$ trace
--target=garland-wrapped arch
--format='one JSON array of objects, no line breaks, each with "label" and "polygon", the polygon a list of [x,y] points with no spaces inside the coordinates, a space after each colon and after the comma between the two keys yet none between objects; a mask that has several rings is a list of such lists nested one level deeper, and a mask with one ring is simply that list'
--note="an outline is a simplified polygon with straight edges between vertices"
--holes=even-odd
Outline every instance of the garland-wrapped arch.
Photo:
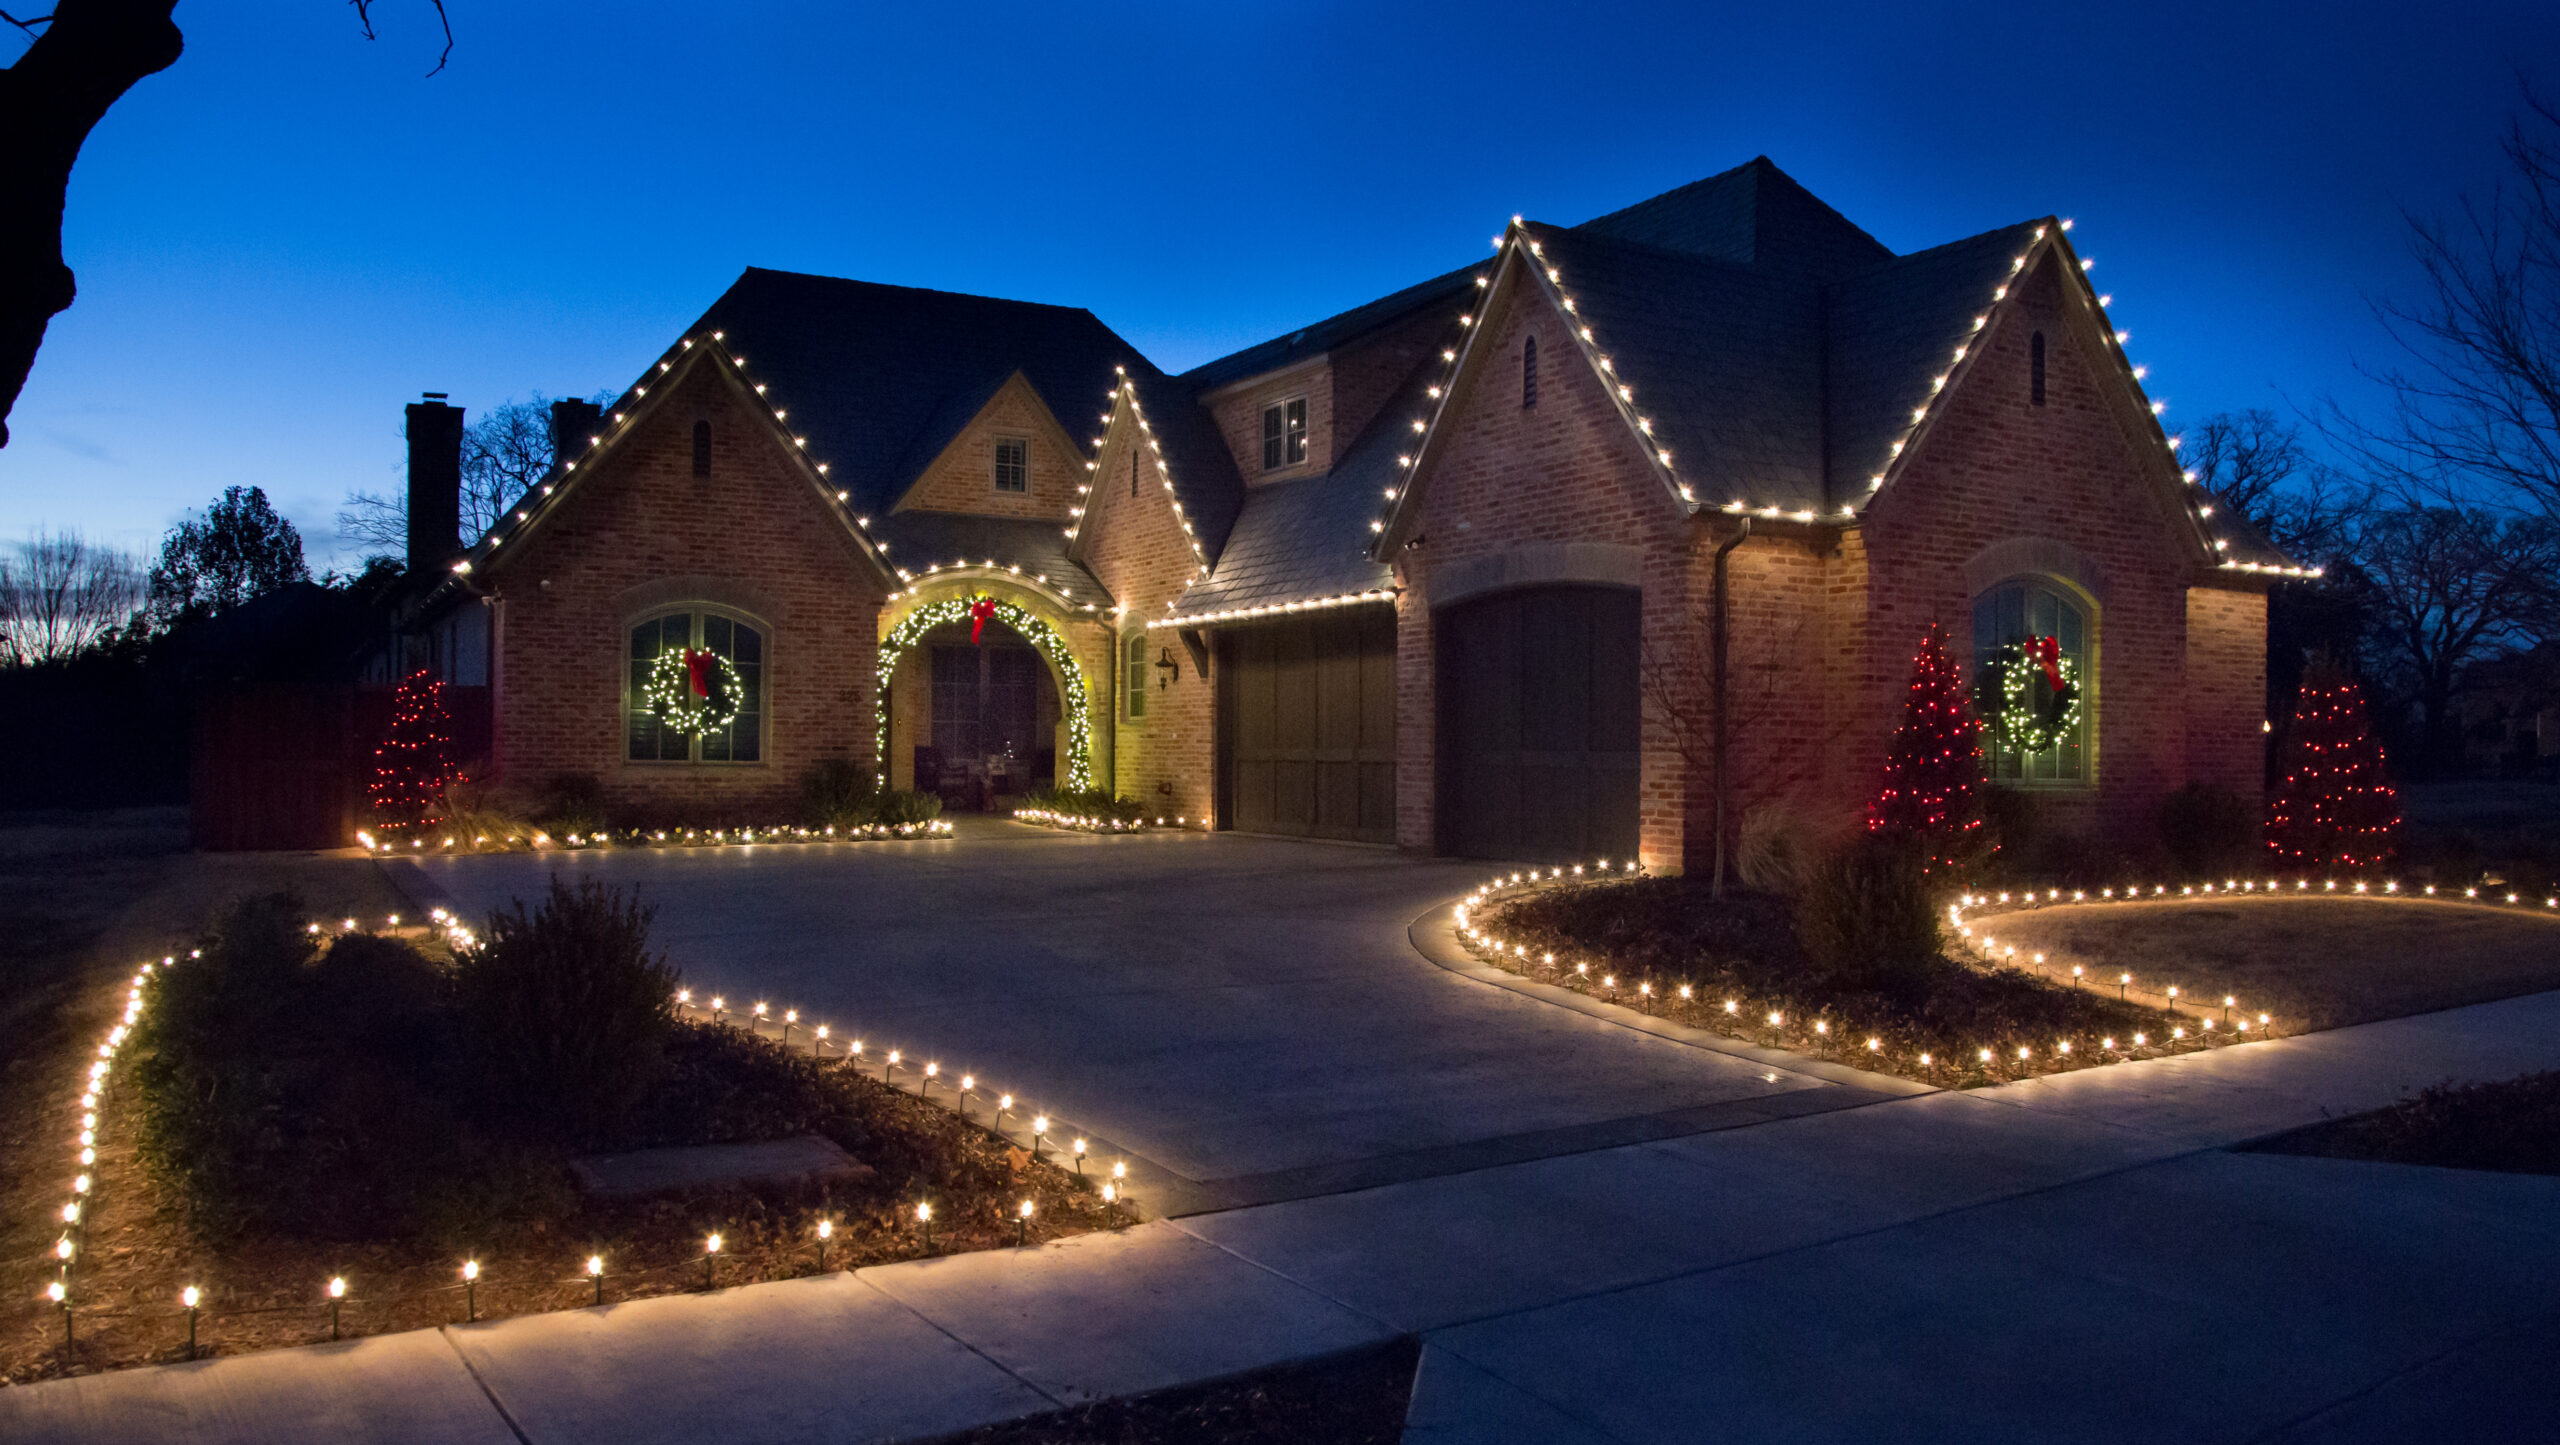
[{"label": "garland-wrapped arch", "polygon": [[[1065,638],[1048,622],[1017,604],[990,597],[995,617],[1021,635],[1050,660],[1062,679],[1062,702],[1069,733],[1069,786],[1080,792],[1091,788],[1089,705],[1084,674]],[[876,720],[875,754],[884,784],[888,774],[889,740],[888,694],[893,671],[905,652],[936,626],[969,620],[978,596],[956,596],[920,604],[901,619],[880,644],[875,702]]]}]

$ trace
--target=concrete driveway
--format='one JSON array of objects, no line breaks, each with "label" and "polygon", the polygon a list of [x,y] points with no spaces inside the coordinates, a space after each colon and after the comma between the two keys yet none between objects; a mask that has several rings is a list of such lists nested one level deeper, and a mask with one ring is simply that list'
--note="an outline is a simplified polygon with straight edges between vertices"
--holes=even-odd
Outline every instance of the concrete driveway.
[{"label": "concrete driveway", "polygon": [[1456,975],[1424,959],[1405,938],[1409,922],[1473,885],[1484,866],[1412,859],[1382,850],[1225,834],[1071,835],[1000,822],[972,822],[954,842],[494,856],[426,860],[416,866],[470,915],[540,891],[550,871],[631,886],[658,909],[656,936],[692,985],[744,1002],[762,999],[863,1038],[872,1054],[894,1047],[978,1078],[1174,1176],[1150,1213],[1280,1200],[1868,1101],[1863,1090],[1781,1065],[1678,1043]]}]

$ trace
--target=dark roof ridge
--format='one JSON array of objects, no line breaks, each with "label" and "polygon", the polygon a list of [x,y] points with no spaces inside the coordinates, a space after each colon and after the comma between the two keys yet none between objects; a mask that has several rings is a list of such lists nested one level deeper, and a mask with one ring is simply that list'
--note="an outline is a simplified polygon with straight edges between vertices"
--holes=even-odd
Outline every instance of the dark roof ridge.
[{"label": "dark roof ridge", "polygon": [[1173,376],[1195,395],[1291,363],[1286,360],[1273,360],[1269,365],[1259,364],[1264,355],[1282,359],[1299,353],[1301,341],[1312,335],[1324,334],[1324,343],[1313,350],[1324,351],[1393,324],[1448,294],[1459,292],[1488,261],[1479,261],[1436,275],[1201,364]]},{"label": "dark roof ridge", "polygon": [[1080,315],[1099,322],[1100,318],[1087,307],[931,287],[917,286],[790,269],[750,265],[743,267],[739,280],[758,274],[804,281],[818,281],[844,286],[984,302],[1007,306],[1028,307]]}]

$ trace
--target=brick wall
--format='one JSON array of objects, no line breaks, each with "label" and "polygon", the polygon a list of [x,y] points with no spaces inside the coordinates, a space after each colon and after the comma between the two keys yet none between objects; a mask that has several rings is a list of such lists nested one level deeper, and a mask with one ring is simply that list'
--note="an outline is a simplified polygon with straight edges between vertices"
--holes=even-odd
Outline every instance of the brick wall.
[{"label": "brick wall", "polygon": [[[1214,776],[1214,657],[1206,676],[1174,630],[1145,630],[1148,700],[1144,718],[1127,717],[1125,676],[1115,697],[1109,660],[1096,675],[1097,715],[1113,738],[1099,782],[1170,816],[1204,817],[1212,813]],[[1121,646],[1149,620],[1163,617],[1197,571],[1199,561],[1172,505],[1174,499],[1155,456],[1125,409],[1108,469],[1097,475],[1077,546],[1084,564],[1123,607],[1117,638]],[[1158,689],[1152,662],[1168,649],[1181,668],[1174,682]]]},{"label": "brick wall", "polygon": [[2266,623],[2267,597],[2260,592],[2195,586],[2187,593],[2187,779],[2229,788],[2254,803],[2261,800],[2264,784]]},{"label": "brick wall", "polygon": [[[1680,516],[1623,420],[1565,333],[1561,317],[1539,293],[1491,318],[1484,368],[1442,423],[1447,435],[1421,499],[1420,546],[1398,559],[1398,578],[1408,591],[1398,601],[1398,842],[1409,849],[1433,850],[1436,826],[1436,717],[1430,611],[1439,605],[1433,579],[1495,554],[1553,543],[1594,543],[1634,548],[1641,554],[1642,613],[1648,672],[1660,679],[1644,696],[1640,845],[1647,866],[1676,871],[1688,861],[1689,761],[1681,745],[1682,718],[1693,727],[1702,714],[1704,638],[1691,575],[1697,525]],[[1539,337],[1543,376],[1538,407],[1522,409],[1518,379],[1522,342],[1533,329]]]},{"label": "brick wall", "polygon": [[[557,773],[590,773],[623,807],[708,821],[763,823],[788,816],[800,771],[822,756],[871,760],[877,616],[887,585],[754,408],[753,398],[707,353],[699,353],[611,455],[582,471],[540,528],[509,546],[480,575],[498,600],[496,706],[502,786],[530,791]],[[628,762],[623,705],[629,626],[645,615],[705,601],[752,615],[767,633],[765,759],[752,765]],[[713,427],[713,464],[707,480],[692,476],[692,425],[699,418]]]},{"label": "brick wall", "polygon": [[[1065,522],[1085,473],[1082,457],[1062,449],[1057,435],[1061,426],[1092,426],[1105,404],[1097,388],[1092,415],[1054,419],[1027,382],[1017,376],[1007,383],[927,468],[897,505],[897,510],[933,510]],[[998,437],[1024,438],[1029,444],[1028,490],[1024,492],[997,492],[993,484],[993,446]],[[914,564],[949,559],[920,558]]]}]

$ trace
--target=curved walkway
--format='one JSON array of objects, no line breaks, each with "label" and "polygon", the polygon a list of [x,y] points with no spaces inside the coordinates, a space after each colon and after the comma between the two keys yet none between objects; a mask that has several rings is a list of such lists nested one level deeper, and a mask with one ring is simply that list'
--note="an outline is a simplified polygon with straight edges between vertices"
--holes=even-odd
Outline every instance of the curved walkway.
[{"label": "curved walkway", "polygon": [[[1416,1441],[1975,1440],[2537,1439],[2560,1400],[2547,1360],[2560,1342],[2560,1181],[2225,1152],[2225,1147],[2450,1077],[2495,1078],[2560,1064],[2560,993],[2268,1043],[1454,1169],[1009,1251],[0,1391],[0,1438],[19,1440],[820,1441],[917,1438],[1071,1402],[1196,1381],[1409,1332],[1427,1341],[1408,1438]],[[1472,1085],[1569,1133],[1648,1118],[1751,1061],[1435,971],[1392,933],[1471,871],[1310,845],[1170,837],[977,845],[981,878],[1088,860],[1047,881],[1064,903],[1025,915],[1022,895],[914,881],[962,860],[875,861],[865,898],[904,886],[908,903],[870,903],[901,945],[834,955],[800,927],[861,916],[853,889],[790,908],[763,953],[865,970],[923,1032],[952,1030],[1028,1074],[1113,1053],[1083,1034],[1115,999],[1151,1000],[1155,1075],[1197,1085],[1172,1099],[1080,1083],[1079,1104],[1218,1187],[1291,1169],[1359,1169],[1405,1155],[1394,1128],[1438,1129],[1439,1148],[1474,1148],[1518,1133],[1464,1123]],[[978,895],[984,936],[1037,961],[1161,936],[1168,951],[1114,989],[1035,988],[965,949],[924,970],[892,954],[924,947],[918,900]],[[638,858],[674,940],[734,945],[761,932],[714,910],[762,861],[698,854]],[[1362,1102],[1332,1110],[1288,1063],[1286,1020],[1340,1020],[1365,1008],[1393,1011],[1317,1063]],[[1240,1126],[1256,1089],[1218,1086],[1219,1060],[1274,1077],[1267,1126]],[[1493,1059],[1427,1034],[1475,1020],[1513,1032]],[[1802,1066],[1789,1093],[1872,1094]],[[1384,1052],[1401,1035],[1430,1063],[1404,1074]],[[1151,1075],[1096,1067],[1090,1076],[1121,1086]]]}]

